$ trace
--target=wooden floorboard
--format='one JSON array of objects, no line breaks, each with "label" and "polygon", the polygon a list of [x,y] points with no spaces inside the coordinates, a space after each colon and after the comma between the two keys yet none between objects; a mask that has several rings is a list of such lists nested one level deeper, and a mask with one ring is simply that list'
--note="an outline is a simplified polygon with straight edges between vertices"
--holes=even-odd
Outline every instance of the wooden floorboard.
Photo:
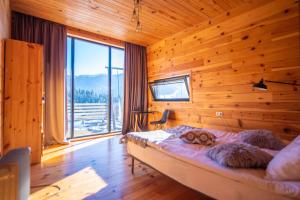
[{"label": "wooden floorboard", "polygon": [[204,195],[182,185],[168,177],[138,162],[135,163],[135,175],[131,175],[131,159],[126,152],[126,146],[123,144],[119,144],[119,135],[113,137],[109,137],[77,142],[73,142],[69,145],[59,146],[54,146],[45,150],[42,163],[31,167],[31,192],[30,199],[34,200],[49,199],[83,199],[90,200],[94,199],[109,200],[116,200],[121,199],[136,200],[140,199],[145,200],[151,199],[160,200],[179,200],[183,199],[196,200],[204,200],[211,199]]}]

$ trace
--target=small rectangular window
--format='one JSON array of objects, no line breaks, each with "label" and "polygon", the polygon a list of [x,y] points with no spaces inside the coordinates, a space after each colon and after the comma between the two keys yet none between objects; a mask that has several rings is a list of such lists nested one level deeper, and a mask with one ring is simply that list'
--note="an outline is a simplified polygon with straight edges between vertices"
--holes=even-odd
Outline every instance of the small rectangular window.
[{"label": "small rectangular window", "polygon": [[190,97],[189,84],[189,75],[184,75],[184,76],[168,78],[166,79],[155,80],[155,81],[150,83],[150,87],[151,91],[154,101],[189,101]]}]

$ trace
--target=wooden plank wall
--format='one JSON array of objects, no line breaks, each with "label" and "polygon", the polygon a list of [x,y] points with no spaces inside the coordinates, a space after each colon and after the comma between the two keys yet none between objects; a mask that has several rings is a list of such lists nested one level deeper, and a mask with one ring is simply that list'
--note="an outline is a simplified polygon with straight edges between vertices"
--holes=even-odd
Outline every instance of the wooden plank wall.
[{"label": "wooden plank wall", "polygon": [[3,146],[3,97],[3,83],[4,77],[3,79],[4,73],[4,39],[8,39],[10,36],[10,1],[8,0],[1,0],[0,3],[0,155],[1,157]]},{"label": "wooden plank wall", "polygon": [[[251,85],[263,78],[269,80],[300,83],[299,23],[299,0],[272,0],[259,5],[250,5],[232,10],[209,21],[184,30],[152,45],[147,48],[149,81],[169,76],[191,73],[191,91],[192,101],[187,103],[171,102],[154,102],[149,91],[149,110],[162,111],[167,108],[172,110],[168,126],[173,126],[181,124],[186,124],[203,127],[207,127],[231,131],[237,131],[245,129],[264,128],[272,130],[285,139],[291,139],[300,133],[300,87],[287,85],[268,83],[269,91],[263,91],[252,90]],[[221,118],[217,118],[215,112],[222,111],[225,115]]]},{"label": "wooden plank wall", "polygon": [[67,27],[67,32],[69,36],[71,36],[87,40],[104,44],[121,48],[124,48],[125,44],[124,41],[123,41],[113,38],[97,34],[83,30],[74,28],[72,27]]}]

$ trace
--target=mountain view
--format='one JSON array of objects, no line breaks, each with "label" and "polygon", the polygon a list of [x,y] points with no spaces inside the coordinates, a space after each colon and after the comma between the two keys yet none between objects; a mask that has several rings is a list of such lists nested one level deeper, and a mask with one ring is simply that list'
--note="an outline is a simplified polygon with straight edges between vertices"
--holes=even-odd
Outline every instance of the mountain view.
[{"label": "mountain view", "polygon": [[[103,74],[99,74],[97,75],[84,75],[74,76],[75,98],[74,98],[76,103],[93,103],[100,102],[107,103],[108,87],[108,79],[107,75]],[[118,75],[117,74],[113,75],[112,74],[111,88],[112,96],[113,100],[119,96],[122,97],[123,95],[123,73]],[[70,91],[70,87],[68,83],[68,87],[67,90]],[[68,80],[70,80],[70,77],[68,76]],[[67,93],[70,95],[70,92]]]}]

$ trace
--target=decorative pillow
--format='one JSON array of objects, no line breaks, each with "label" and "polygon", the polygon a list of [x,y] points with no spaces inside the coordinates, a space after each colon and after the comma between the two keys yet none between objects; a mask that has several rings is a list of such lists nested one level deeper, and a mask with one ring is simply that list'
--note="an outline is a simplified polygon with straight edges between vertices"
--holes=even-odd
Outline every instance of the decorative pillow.
[{"label": "decorative pillow", "polygon": [[266,171],[267,173],[266,178],[269,179],[281,181],[300,181],[300,136],[296,138],[288,145],[277,154],[275,155],[273,159],[269,164]]},{"label": "decorative pillow", "polygon": [[180,136],[179,138],[185,142],[187,143],[194,144],[200,144],[208,146],[212,145],[215,141],[216,140],[216,136],[204,130],[199,129],[195,129],[193,130],[187,131],[181,135]]},{"label": "decorative pillow", "polygon": [[237,168],[266,168],[269,162],[271,161],[272,157],[271,155],[261,150],[257,147],[250,145],[242,143],[228,143],[226,144],[221,144],[211,148],[207,151],[207,156],[221,165],[228,167]]},{"label": "decorative pillow", "polygon": [[275,135],[271,132],[272,131],[261,129],[257,129],[259,130],[247,130],[239,132],[239,140],[242,142],[256,146],[262,148],[264,148],[276,150],[281,150],[285,146],[283,142]]}]

